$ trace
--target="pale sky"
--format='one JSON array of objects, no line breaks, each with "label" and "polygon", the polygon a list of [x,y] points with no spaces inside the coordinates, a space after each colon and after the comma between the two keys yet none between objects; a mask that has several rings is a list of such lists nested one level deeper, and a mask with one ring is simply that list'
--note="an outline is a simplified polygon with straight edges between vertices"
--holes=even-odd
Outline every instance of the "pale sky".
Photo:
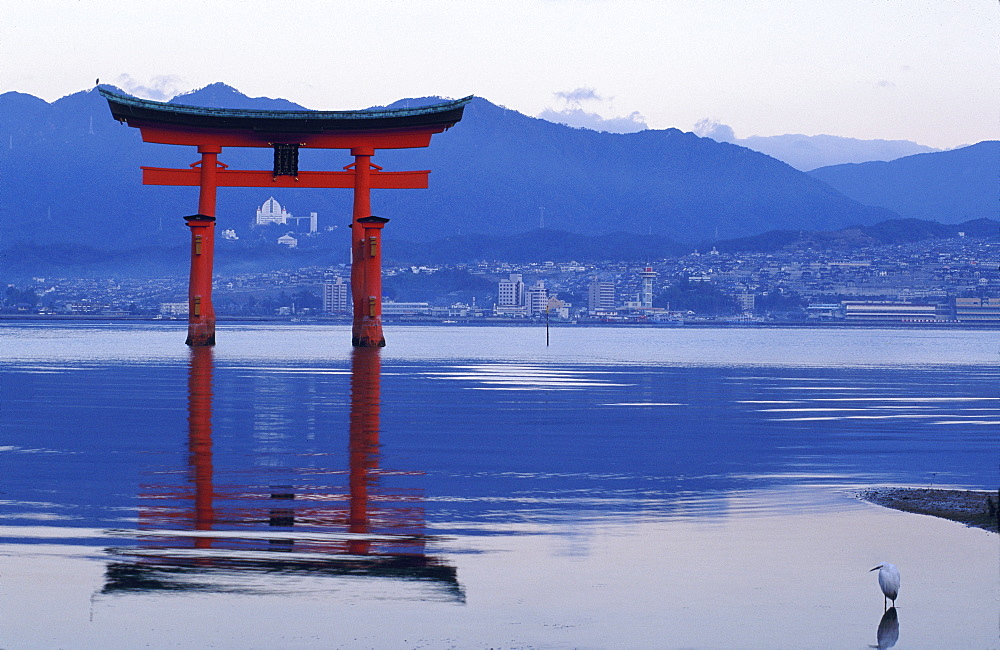
[{"label": "pale sky", "polygon": [[[0,0],[0,92],[21,91],[49,100],[92,87],[96,78],[154,100],[222,81],[251,96],[283,97],[312,109],[356,109],[416,96],[460,97],[473,94],[529,115],[576,108],[612,119],[638,113],[650,127],[690,130],[705,117],[730,125],[738,137],[795,133],[909,140],[944,149],[1000,137],[1000,4],[995,0],[571,0],[142,0]],[[589,89],[583,97],[576,105],[565,97],[577,89]]]}]

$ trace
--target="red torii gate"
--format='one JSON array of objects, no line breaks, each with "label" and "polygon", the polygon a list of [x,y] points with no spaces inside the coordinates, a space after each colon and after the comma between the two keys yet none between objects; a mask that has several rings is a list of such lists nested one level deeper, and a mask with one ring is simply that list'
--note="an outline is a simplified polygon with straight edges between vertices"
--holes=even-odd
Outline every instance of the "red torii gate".
[{"label": "red torii gate", "polygon": [[[143,167],[143,184],[200,187],[198,213],[185,218],[192,234],[187,345],[202,346],[215,344],[215,315],[211,298],[217,187],[322,188],[353,189],[351,288],[354,312],[352,342],[355,347],[380,347],[385,345],[381,322],[381,231],[388,219],[371,216],[370,189],[426,189],[430,170],[387,172],[370,162],[377,149],[428,147],[432,135],[446,130],[459,121],[471,97],[420,108],[360,111],[278,111],[205,108],[144,100],[101,89],[116,120],[140,129],[143,142],[195,146],[202,158],[187,169]],[[273,148],[275,165],[271,171],[233,170],[218,161],[219,153],[226,147]],[[298,149],[303,148],[349,149],[355,161],[340,171],[298,171]]]}]

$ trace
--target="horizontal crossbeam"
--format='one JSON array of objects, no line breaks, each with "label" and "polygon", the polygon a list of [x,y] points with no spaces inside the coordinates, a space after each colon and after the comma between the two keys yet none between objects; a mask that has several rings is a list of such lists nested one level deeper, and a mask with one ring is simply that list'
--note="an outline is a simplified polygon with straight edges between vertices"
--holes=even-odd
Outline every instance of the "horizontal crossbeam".
[{"label": "horizontal crossbeam", "polygon": [[[326,188],[353,189],[355,185],[355,171],[311,171],[299,172],[298,177],[284,176],[273,177],[273,171],[237,170],[219,168],[216,172],[216,187],[259,187],[319,189]],[[371,189],[427,189],[429,170],[386,172],[374,169],[369,172],[370,185]],[[199,186],[201,182],[201,173],[199,168],[184,169],[143,167],[143,185]]]},{"label": "horizontal crossbeam", "polygon": [[425,147],[429,145],[432,135],[444,131],[445,127],[441,126],[407,130],[394,130],[370,132],[295,133],[243,131],[226,131],[192,128],[184,129],[144,123],[134,119],[129,121],[129,125],[139,127],[143,142],[194,146],[209,145],[225,147],[246,147],[269,148],[276,142],[291,142],[300,144],[304,148],[335,149],[350,149],[358,147],[367,147],[377,149],[391,149]]}]

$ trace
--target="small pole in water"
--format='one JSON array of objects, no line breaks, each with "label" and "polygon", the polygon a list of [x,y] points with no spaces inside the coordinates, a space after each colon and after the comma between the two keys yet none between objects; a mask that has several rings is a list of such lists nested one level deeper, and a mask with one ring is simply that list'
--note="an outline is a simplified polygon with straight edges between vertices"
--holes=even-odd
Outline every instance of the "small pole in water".
[{"label": "small pole in water", "polygon": [[549,308],[547,304],[545,315],[546,315],[546,346],[549,346],[550,339],[549,332]]}]

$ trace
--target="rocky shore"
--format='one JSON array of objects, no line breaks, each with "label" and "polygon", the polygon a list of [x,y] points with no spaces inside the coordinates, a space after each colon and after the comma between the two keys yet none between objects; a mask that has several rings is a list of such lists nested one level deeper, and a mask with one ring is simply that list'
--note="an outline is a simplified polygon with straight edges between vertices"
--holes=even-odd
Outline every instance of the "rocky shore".
[{"label": "rocky shore", "polygon": [[997,533],[1000,526],[1000,492],[925,488],[876,487],[860,491],[857,496],[867,502],[903,511],[940,517]]}]

